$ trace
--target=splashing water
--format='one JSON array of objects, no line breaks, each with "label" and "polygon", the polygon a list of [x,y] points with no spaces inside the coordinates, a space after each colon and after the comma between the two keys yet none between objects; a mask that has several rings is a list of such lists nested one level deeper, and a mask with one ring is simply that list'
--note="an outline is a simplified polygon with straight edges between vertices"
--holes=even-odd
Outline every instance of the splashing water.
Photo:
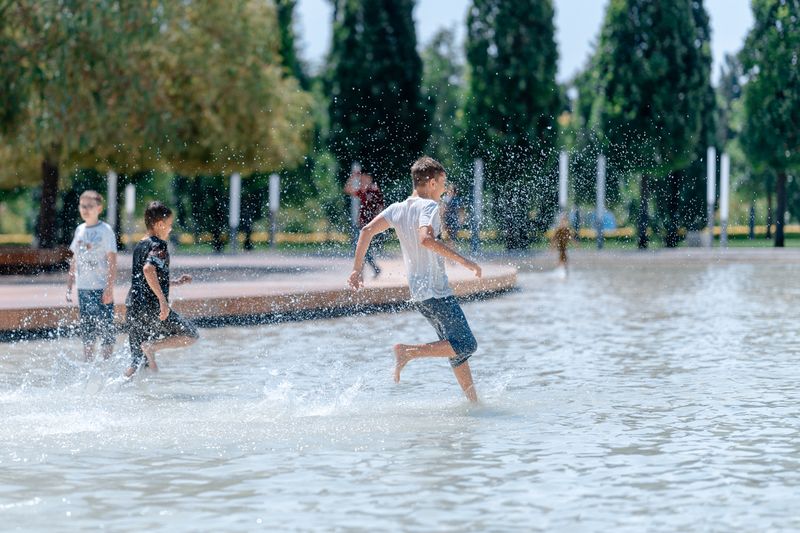
[{"label": "splashing water", "polygon": [[412,361],[397,386],[391,381],[391,343],[432,341],[433,332],[422,316],[407,312],[242,328],[206,329],[195,347],[160,354],[161,374],[119,380],[128,358],[121,341],[112,360],[89,365],[77,362],[81,347],[76,339],[0,345],[0,515],[6,528],[69,530],[108,527],[117,530],[140,530],[157,525],[183,530],[330,529],[478,530],[482,529],[663,531],[797,528],[800,479],[798,433],[798,367],[792,355],[799,340],[792,313],[799,291],[782,280],[796,279],[799,268],[791,265],[661,265],[637,260],[623,266],[574,267],[566,279],[535,273],[521,274],[521,290],[495,299],[463,305],[480,345],[471,363],[483,404],[476,408],[465,403],[445,360]]}]

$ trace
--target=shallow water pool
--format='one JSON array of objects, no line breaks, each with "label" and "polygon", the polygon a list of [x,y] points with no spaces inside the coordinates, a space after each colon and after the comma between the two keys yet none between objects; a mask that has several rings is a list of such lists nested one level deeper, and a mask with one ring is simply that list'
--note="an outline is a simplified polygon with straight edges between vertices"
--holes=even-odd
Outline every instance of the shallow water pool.
[{"label": "shallow water pool", "polygon": [[545,272],[520,274],[520,291],[463,306],[480,346],[471,363],[482,404],[474,408],[466,403],[445,360],[411,361],[397,386],[391,381],[392,343],[436,340],[423,316],[406,312],[242,328],[205,329],[194,348],[159,355],[161,373],[124,383],[116,379],[128,362],[122,336],[114,360],[92,366],[80,363],[77,339],[0,344],[0,522],[3,530],[164,529],[183,531],[319,530],[498,531],[675,531],[788,530],[800,528],[800,367],[797,363],[799,267],[740,264],[661,265],[637,261],[624,265],[575,269],[565,281]]}]

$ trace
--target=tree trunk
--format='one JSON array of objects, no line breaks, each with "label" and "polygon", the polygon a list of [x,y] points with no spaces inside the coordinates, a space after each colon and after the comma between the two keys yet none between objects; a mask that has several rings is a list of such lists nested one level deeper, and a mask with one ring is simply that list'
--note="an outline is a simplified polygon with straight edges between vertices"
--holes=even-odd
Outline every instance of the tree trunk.
[{"label": "tree trunk", "polygon": [[771,227],[773,222],[772,217],[773,217],[772,206],[772,190],[768,188],[767,193],[767,205],[766,228],[766,238],[771,240],[772,236],[772,229]]},{"label": "tree trunk", "polygon": [[678,211],[680,204],[680,177],[677,173],[669,176],[667,206],[667,218],[666,225],[665,246],[669,248],[673,248],[677,247],[679,239],[678,228]]},{"label": "tree trunk", "polygon": [[56,222],[56,205],[58,189],[59,175],[59,171],[58,164],[48,158],[44,158],[41,165],[42,173],[42,189],[39,215],[37,229],[38,247],[44,249],[53,248],[56,244],[57,233]]},{"label": "tree trunk", "polygon": [[642,175],[641,179],[640,202],[640,206],[638,224],[638,249],[648,249],[648,241],[647,230],[649,223],[648,205],[649,203],[649,180],[647,175]]},{"label": "tree trunk", "polygon": [[774,247],[784,247],[784,226],[786,206],[786,185],[787,177],[785,172],[781,172],[777,175],[776,186],[776,196],[777,206],[775,216],[775,223],[776,227]]}]

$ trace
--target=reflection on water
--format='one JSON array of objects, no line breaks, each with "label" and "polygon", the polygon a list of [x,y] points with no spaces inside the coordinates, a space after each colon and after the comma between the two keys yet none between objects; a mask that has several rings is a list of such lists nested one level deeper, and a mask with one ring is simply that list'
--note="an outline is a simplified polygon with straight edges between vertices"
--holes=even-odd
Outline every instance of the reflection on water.
[{"label": "reflection on water", "polygon": [[116,379],[126,363],[122,342],[116,360],[90,367],[76,362],[80,349],[76,339],[0,345],[0,516],[4,528],[67,530],[98,528],[133,531],[161,527],[178,530],[327,529],[631,531],[772,530],[800,528],[800,404],[796,312],[798,267],[748,265],[636,266],[573,271],[565,281],[547,274],[521,274],[521,290],[489,301],[469,303],[463,306],[481,347],[471,363],[484,404],[476,408],[465,403],[445,360],[413,361],[397,387],[391,382],[391,343],[432,341],[433,333],[421,315],[406,313],[254,327],[204,330],[202,340],[192,348],[161,356],[162,374],[126,383]]}]

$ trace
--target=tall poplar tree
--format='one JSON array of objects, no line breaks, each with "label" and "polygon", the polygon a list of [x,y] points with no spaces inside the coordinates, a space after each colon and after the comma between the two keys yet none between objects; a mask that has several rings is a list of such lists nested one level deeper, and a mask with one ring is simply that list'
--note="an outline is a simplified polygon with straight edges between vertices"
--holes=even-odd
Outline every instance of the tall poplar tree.
[{"label": "tall poplar tree", "polygon": [[774,243],[776,247],[784,247],[784,224],[787,201],[786,187],[788,173],[800,169],[800,0],[752,0],[752,6],[755,23],[748,36],[741,57],[749,79],[744,88],[744,100],[746,116],[742,137],[745,151],[757,171],[771,170],[776,176],[775,186],[777,205],[775,214],[776,226]]},{"label": "tall poplar tree", "polygon": [[[549,224],[557,207],[554,145],[557,137],[556,118],[560,104],[559,91],[555,80],[558,54],[554,38],[554,10],[551,0],[474,0],[468,12],[466,53],[469,69],[469,86],[465,112],[471,156],[484,158],[486,166],[486,185],[494,197],[493,208],[505,245],[509,249],[523,248],[530,243],[535,231],[543,229]],[[533,223],[530,213],[535,210]]]},{"label": "tall poplar tree", "polygon": [[345,180],[353,163],[358,162],[370,170],[376,180],[385,190],[389,199],[396,199],[408,190],[409,170],[415,158],[422,154],[430,133],[430,108],[424,104],[422,93],[422,63],[416,48],[417,41],[413,17],[414,0],[335,0],[333,37],[329,69],[330,125],[329,144],[339,164],[341,181]]},{"label": "tall poplar tree", "polygon": [[625,164],[627,173],[640,176],[640,202],[638,228],[640,249],[648,247],[649,203],[652,186],[675,186],[662,180],[672,179],[671,173],[686,166],[691,159],[700,134],[702,112],[707,94],[710,65],[705,42],[699,36],[692,5],[700,0],[611,0],[607,10],[598,48],[598,70],[601,92],[595,114],[609,156],[618,168]]}]

